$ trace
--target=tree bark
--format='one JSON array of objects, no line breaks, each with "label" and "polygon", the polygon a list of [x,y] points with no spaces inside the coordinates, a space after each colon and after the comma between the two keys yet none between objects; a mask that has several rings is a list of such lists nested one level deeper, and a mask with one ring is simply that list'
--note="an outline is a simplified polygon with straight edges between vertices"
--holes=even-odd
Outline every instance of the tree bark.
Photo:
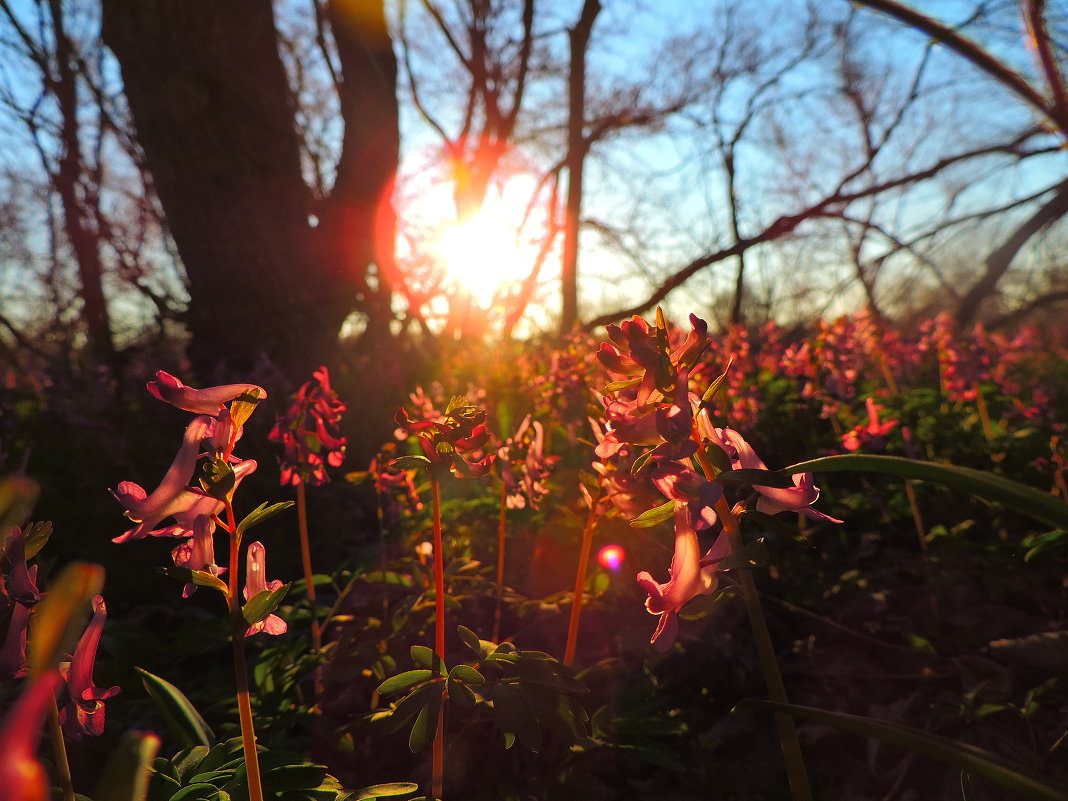
[{"label": "tree bark", "polygon": [[562,301],[560,327],[561,333],[568,333],[578,322],[577,277],[578,254],[581,213],[583,170],[589,144],[585,134],[585,83],[586,53],[594,22],[601,9],[600,0],[585,0],[579,19],[574,27],[569,30],[570,64],[568,79],[569,112],[568,127],[568,146],[566,162],[568,178],[561,271]]},{"label": "tree bark", "polygon": [[[202,375],[224,364],[231,370],[249,370],[264,354],[293,379],[305,374],[336,349],[338,329],[368,287],[366,279],[377,205],[396,165],[396,128],[382,130],[375,115],[384,88],[392,99],[396,69],[390,74],[380,41],[369,47],[385,64],[381,76],[348,75],[342,105],[346,120],[345,143],[337,185],[327,209],[317,209],[302,178],[300,147],[291,92],[280,56],[270,0],[103,0],[104,39],[121,64],[126,94],[146,161],[189,280],[190,360]],[[366,30],[354,26],[340,30],[339,49],[346,66],[361,64],[353,52]],[[309,215],[323,210],[323,225],[314,228]]]}]

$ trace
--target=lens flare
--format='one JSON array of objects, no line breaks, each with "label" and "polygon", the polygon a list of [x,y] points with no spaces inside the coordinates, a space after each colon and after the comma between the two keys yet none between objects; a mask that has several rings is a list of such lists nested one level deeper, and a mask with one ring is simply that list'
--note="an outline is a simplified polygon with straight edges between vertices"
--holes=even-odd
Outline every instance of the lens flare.
[{"label": "lens flare", "polygon": [[603,568],[615,571],[619,569],[625,559],[625,551],[620,545],[610,544],[601,548],[597,556],[597,561]]}]

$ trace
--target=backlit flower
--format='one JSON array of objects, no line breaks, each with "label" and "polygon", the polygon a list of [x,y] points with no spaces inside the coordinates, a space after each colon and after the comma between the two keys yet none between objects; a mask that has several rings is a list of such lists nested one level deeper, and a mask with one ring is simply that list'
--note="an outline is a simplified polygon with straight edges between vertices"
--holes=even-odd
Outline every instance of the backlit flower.
[{"label": "backlit flower", "polygon": [[[265,548],[259,541],[251,543],[248,547],[246,555],[246,581],[243,594],[246,601],[250,600],[260,593],[267,591],[273,592],[281,588],[284,584],[279,580],[267,581],[265,566]],[[274,635],[280,635],[287,631],[287,623],[276,615],[270,614],[265,619],[251,625],[245,634],[246,638],[261,631]]]},{"label": "backlit flower", "polygon": [[164,371],[158,371],[154,380],[147,382],[146,387],[154,396],[178,408],[198,414],[216,416],[224,405],[244,394],[251,394],[260,400],[266,399],[267,393],[263,388],[253,384],[232,384],[200,389],[189,387],[176,377]]},{"label": "backlit flower", "polygon": [[76,738],[84,734],[98,736],[103,733],[105,720],[105,701],[120,692],[120,687],[101,688],[94,685],[93,675],[96,654],[106,617],[106,608],[102,596],[95,596],[92,600],[93,616],[77,645],[69,665],[61,670],[66,678],[69,694],[69,703],[60,711],[60,720],[66,733]]}]

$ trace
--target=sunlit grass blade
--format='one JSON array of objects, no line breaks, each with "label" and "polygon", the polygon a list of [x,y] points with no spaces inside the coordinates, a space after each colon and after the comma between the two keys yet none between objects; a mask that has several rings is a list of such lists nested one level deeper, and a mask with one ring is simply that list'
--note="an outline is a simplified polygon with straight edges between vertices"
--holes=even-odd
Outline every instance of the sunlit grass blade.
[{"label": "sunlit grass blade", "polygon": [[1028,768],[976,747],[901,724],[877,720],[866,717],[803,706],[752,699],[743,701],[741,705],[754,706],[795,716],[856,733],[898,746],[965,771],[974,776],[980,776],[1001,787],[1027,797],[1044,801],[1068,801],[1068,788],[1057,786],[1040,777],[1033,775]]},{"label": "sunlit grass blade", "polygon": [[844,454],[819,458],[795,464],[780,471],[789,474],[808,472],[816,473],[841,471],[882,473],[940,484],[991,501],[1001,503],[1034,519],[1056,528],[1068,528],[1068,506],[1052,495],[992,473],[957,466],[883,455]]},{"label": "sunlit grass blade", "polygon": [[197,746],[212,747],[215,743],[215,735],[191,702],[175,685],[139,667],[134,668],[140,674],[147,693],[162,715],[167,726],[183,748],[191,748]]}]

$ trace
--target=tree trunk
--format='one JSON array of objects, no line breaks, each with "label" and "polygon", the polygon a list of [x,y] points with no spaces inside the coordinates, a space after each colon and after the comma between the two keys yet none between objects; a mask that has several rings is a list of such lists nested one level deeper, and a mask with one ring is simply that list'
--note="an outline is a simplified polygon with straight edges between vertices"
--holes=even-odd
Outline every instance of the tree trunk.
[{"label": "tree trunk", "polygon": [[585,0],[579,19],[574,27],[569,30],[570,66],[568,81],[569,110],[568,129],[568,148],[566,162],[568,179],[561,272],[562,296],[561,333],[569,333],[578,321],[577,278],[578,251],[581,216],[582,180],[583,168],[589,145],[585,133],[585,81],[586,53],[594,21],[601,9],[600,0]]},{"label": "tree trunk", "polygon": [[97,363],[117,367],[108,310],[103,288],[103,267],[100,249],[100,234],[90,221],[94,215],[85,203],[99,203],[99,192],[91,193],[91,198],[82,199],[79,186],[85,172],[78,118],[77,75],[75,69],[75,55],[66,31],[62,3],[58,0],[50,0],[48,6],[52,21],[57,72],[52,87],[59,111],[59,133],[61,152],[52,180],[62,208],[64,230],[77,264],[80,287],[79,291],[83,304],[82,315],[86,324],[90,349]]},{"label": "tree trunk", "polygon": [[[395,129],[382,132],[358,116],[380,101],[379,95],[341,104],[346,116],[346,152],[353,140],[393,136],[394,144],[354,163],[343,156],[342,165],[354,171],[373,165],[374,179],[355,180],[347,173],[340,175],[332,209],[319,230],[311,225],[312,198],[302,179],[300,149],[290,88],[279,54],[271,0],[103,0],[104,38],[121,64],[127,97],[145,158],[189,280],[190,360],[202,375],[224,364],[231,370],[249,370],[263,354],[295,380],[326,359],[336,347],[338,329],[366,286],[368,245],[381,185],[370,186],[395,167]],[[337,244],[345,224],[351,224],[352,249]]]}]

